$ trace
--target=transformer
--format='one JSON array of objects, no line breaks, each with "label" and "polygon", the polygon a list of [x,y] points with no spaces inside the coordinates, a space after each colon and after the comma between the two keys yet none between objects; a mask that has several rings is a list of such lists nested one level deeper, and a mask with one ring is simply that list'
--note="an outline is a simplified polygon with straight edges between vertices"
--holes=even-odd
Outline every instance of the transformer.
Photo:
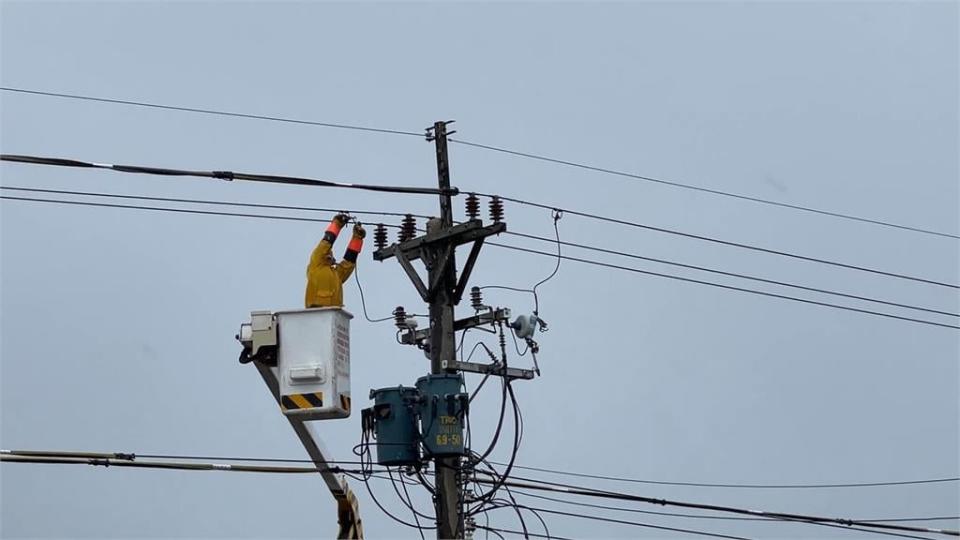
[{"label": "transformer", "polygon": [[433,374],[418,378],[416,386],[422,397],[421,413],[420,418],[422,439],[425,451],[430,456],[451,456],[464,455],[464,417],[467,411],[470,396],[462,391],[463,379],[461,374]]},{"label": "transformer", "polygon": [[419,391],[412,387],[397,386],[370,391],[370,398],[374,400],[374,407],[364,410],[364,414],[372,424],[376,440],[377,464],[391,466],[416,465],[420,460],[418,440],[420,435],[417,423],[420,399]]}]

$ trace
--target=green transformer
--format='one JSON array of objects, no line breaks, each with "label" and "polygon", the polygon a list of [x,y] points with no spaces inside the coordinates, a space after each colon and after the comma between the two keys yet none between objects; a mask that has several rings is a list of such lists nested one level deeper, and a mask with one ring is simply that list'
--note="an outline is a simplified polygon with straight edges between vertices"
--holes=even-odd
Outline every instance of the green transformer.
[{"label": "green transformer", "polygon": [[419,436],[417,422],[419,403],[419,393],[417,388],[399,386],[370,391],[370,398],[374,400],[374,406],[365,412],[373,423],[377,450],[377,463],[381,465],[395,466],[416,465],[420,460],[418,441]]},{"label": "green transformer", "polygon": [[470,396],[462,391],[463,383],[462,374],[434,374],[419,378],[416,384],[422,399],[420,414],[421,434],[425,453],[429,456],[456,456],[464,454],[464,418],[467,411]]}]

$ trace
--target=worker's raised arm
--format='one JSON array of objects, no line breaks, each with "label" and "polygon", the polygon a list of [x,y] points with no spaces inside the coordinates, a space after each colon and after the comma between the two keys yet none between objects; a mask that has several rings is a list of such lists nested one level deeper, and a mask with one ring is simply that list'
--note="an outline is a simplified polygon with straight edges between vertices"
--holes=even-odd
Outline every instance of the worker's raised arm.
[{"label": "worker's raised arm", "polygon": [[325,232],[321,240],[313,251],[309,263],[310,267],[315,267],[327,264],[325,260],[331,253],[333,244],[336,240],[342,228],[347,222],[349,218],[344,214],[338,214],[332,219]]},{"label": "worker's raised arm", "polygon": [[337,267],[337,273],[342,283],[346,281],[352,273],[355,267],[357,258],[362,249],[363,239],[366,233],[361,224],[357,223],[354,226],[351,240],[344,255],[342,262]]}]

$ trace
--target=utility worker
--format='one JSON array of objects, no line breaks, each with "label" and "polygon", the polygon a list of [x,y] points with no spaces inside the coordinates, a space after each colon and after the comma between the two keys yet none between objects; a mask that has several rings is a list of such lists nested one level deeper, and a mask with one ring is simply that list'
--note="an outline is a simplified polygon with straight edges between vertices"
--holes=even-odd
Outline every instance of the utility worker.
[{"label": "utility worker", "polygon": [[328,307],[339,307],[343,305],[342,283],[348,279],[354,270],[357,258],[362,248],[365,231],[359,221],[354,225],[351,240],[348,245],[342,261],[338,264],[332,254],[332,248],[341,230],[351,218],[347,215],[341,213],[334,217],[327,228],[322,239],[312,253],[307,270],[307,282],[305,294],[305,308]]}]

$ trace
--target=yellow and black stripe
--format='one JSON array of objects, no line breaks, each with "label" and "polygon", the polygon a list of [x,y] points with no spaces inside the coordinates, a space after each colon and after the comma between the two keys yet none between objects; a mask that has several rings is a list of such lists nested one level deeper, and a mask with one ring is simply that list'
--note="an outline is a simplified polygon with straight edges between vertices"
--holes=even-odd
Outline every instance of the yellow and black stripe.
[{"label": "yellow and black stripe", "polygon": [[281,406],[283,410],[295,410],[323,407],[323,392],[316,392],[314,393],[294,394],[285,395],[281,396]]}]

